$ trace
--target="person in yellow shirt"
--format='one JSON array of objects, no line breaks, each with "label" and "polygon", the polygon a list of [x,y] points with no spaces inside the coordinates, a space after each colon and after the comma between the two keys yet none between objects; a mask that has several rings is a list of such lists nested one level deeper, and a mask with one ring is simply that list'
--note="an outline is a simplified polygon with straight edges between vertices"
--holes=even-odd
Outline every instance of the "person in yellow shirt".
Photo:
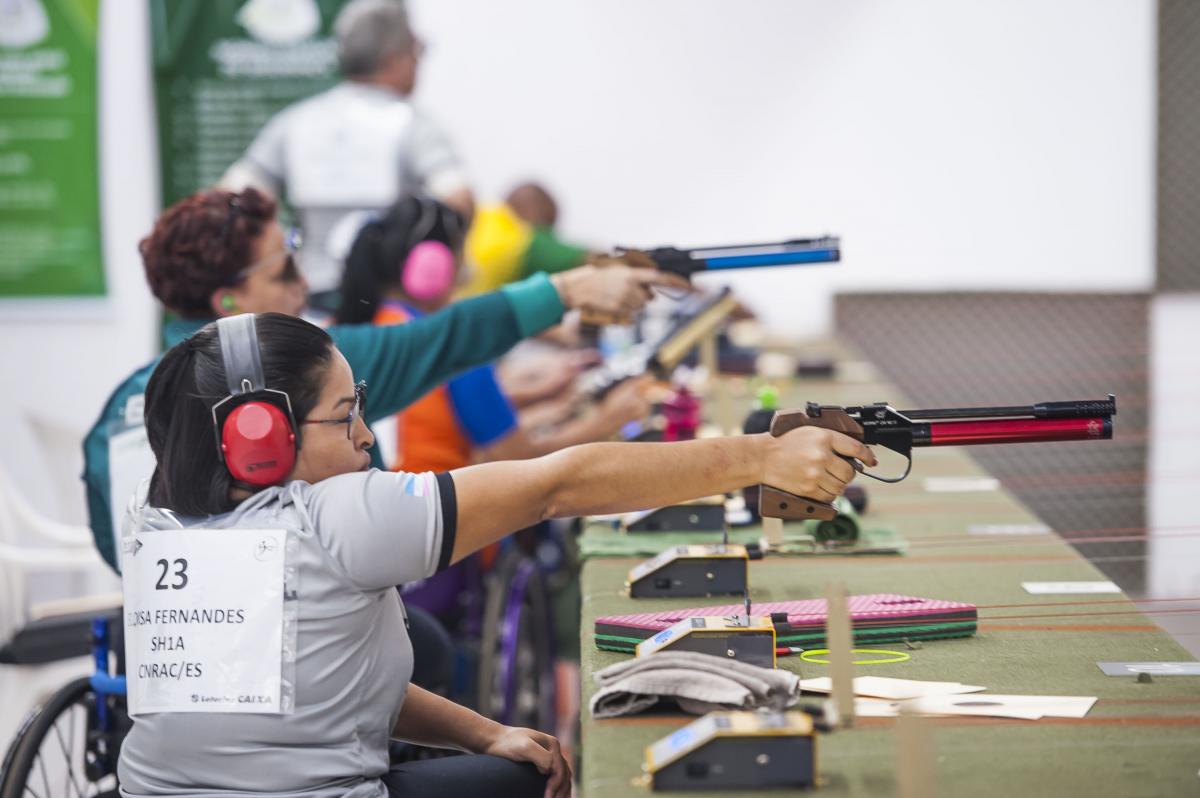
[{"label": "person in yellow shirt", "polygon": [[557,204],[548,191],[538,183],[528,182],[517,186],[509,193],[504,202],[486,205],[478,210],[465,241],[465,252],[472,274],[465,293],[472,295],[488,292],[537,272],[554,273],[579,266],[586,261],[590,253],[587,248],[563,241],[555,231],[558,214]]}]

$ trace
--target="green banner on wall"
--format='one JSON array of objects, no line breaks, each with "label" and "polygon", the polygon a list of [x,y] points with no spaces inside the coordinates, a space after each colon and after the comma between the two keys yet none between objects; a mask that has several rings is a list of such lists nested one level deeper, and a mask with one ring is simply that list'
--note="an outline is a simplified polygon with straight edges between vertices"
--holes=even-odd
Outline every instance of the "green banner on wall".
[{"label": "green banner on wall", "polygon": [[105,287],[100,235],[96,51],[98,0],[0,0],[0,298],[102,297]]},{"label": "green banner on wall", "polygon": [[152,0],[151,17],[163,201],[164,207],[200,189],[213,185],[241,155],[270,117],[290,103],[326,89],[337,81],[336,46],[331,34],[333,19],[347,0]]}]

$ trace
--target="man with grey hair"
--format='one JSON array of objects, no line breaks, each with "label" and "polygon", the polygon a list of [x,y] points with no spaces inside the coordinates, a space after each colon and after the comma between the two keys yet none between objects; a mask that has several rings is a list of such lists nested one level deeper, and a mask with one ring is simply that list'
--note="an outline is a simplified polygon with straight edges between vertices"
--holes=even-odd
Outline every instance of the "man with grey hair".
[{"label": "man with grey hair", "polygon": [[[389,54],[412,54],[418,43],[410,27],[406,10],[401,0],[357,0],[348,4],[337,17],[334,27],[338,45],[338,62],[343,75],[351,78],[358,77],[368,78],[383,66],[383,58]],[[407,81],[406,93],[411,90],[415,82],[415,69],[404,76]]]},{"label": "man with grey hair", "polygon": [[344,80],[333,88],[284,108],[265,125],[241,159],[229,168],[219,186],[235,191],[250,185],[285,197],[297,214],[306,242],[298,255],[313,292],[310,302],[319,307],[336,308],[336,290],[341,282],[342,260],[366,215],[385,210],[406,193],[425,192],[470,217],[474,202],[463,165],[445,133],[411,102],[423,46],[412,30],[406,9],[400,0],[353,0],[341,10],[334,24],[339,65]]}]

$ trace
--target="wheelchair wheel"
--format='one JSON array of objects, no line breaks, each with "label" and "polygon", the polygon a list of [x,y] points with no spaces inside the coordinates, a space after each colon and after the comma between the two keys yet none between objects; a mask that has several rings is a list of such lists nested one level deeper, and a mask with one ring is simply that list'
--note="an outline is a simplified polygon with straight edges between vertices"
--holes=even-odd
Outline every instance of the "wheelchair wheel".
[{"label": "wheelchair wheel", "polygon": [[523,726],[554,733],[556,720],[556,701],[553,658],[553,634],[544,580],[535,560],[524,556],[512,556],[495,572],[488,588],[479,665],[479,708],[482,713],[507,725]]},{"label": "wheelchair wheel", "polygon": [[113,731],[99,730],[95,693],[87,677],[67,683],[26,721],[8,750],[0,775],[0,798],[48,798],[52,796],[77,796],[81,798],[118,798],[118,789],[115,771],[120,742],[128,726],[121,699],[109,697]]}]

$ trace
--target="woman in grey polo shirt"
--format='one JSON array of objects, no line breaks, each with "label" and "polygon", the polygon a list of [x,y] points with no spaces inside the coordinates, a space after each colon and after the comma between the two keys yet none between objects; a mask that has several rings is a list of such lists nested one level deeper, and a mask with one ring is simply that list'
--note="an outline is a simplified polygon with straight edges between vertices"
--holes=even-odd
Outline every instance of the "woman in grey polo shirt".
[{"label": "woman in grey polo shirt", "polygon": [[[143,501],[135,503],[124,541],[128,566],[125,577],[131,707],[135,721],[121,751],[119,774],[124,796],[274,796],[278,798],[385,798],[389,796],[570,795],[570,772],[555,738],[534,730],[506,727],[411,684],[412,652],[396,584],[425,578],[511,532],[550,517],[626,511],[668,504],[762,482],[827,501],[840,493],[855,474],[839,453],[875,464],[871,451],[847,436],[805,428],[777,438],[761,435],[661,444],[607,443],[578,446],[535,460],[481,464],[437,475],[393,473],[368,469],[373,436],[361,419],[362,394],[344,358],[324,331],[298,319],[272,313],[221,320],[170,350],[156,368],[146,391],[146,428],[158,464]],[[259,400],[288,411],[295,424],[294,464],[278,484],[257,487],[232,477],[229,409]],[[469,755],[388,767],[388,737],[461,750]],[[275,605],[255,601],[260,585],[235,575],[267,567],[279,551]],[[243,689],[251,675],[274,674],[273,689]],[[246,632],[262,618],[278,619],[281,602],[284,619],[263,635]],[[217,559],[245,544],[259,562]],[[164,544],[193,546],[191,557],[161,555]],[[253,363],[231,341],[244,334]],[[238,689],[224,696],[214,671]],[[238,384],[255,391],[238,396]],[[155,626],[148,637],[139,626]]]}]

